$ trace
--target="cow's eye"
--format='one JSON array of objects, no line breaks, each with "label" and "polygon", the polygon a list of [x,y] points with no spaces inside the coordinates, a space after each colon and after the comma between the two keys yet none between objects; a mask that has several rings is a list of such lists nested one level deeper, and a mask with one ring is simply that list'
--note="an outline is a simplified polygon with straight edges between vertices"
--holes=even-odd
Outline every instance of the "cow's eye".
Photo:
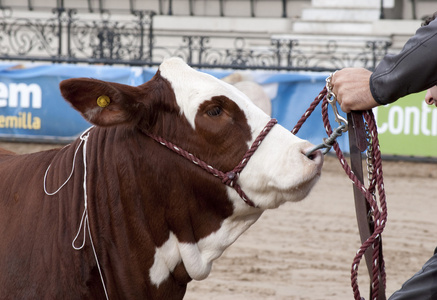
[{"label": "cow's eye", "polygon": [[219,116],[222,112],[222,108],[218,106],[217,106],[213,107],[214,108],[208,110],[207,112],[208,116],[214,117]]}]

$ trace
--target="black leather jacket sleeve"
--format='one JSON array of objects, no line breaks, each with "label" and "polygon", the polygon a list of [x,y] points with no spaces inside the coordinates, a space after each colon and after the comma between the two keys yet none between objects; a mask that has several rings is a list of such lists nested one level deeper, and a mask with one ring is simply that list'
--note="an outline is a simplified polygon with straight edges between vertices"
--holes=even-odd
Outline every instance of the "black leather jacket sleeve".
[{"label": "black leather jacket sleeve", "polygon": [[437,19],[424,26],[419,28],[414,36],[409,39],[399,54],[395,55],[386,55],[376,68],[370,78],[370,89],[375,100],[380,104],[386,104],[391,103],[404,96],[425,90],[437,84]]}]

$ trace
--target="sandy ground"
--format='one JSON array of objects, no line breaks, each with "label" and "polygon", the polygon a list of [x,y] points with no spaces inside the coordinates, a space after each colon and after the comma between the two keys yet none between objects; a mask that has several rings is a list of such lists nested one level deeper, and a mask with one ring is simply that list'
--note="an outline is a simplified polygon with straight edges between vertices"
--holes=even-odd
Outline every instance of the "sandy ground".
[{"label": "sandy ground", "polygon": [[[325,161],[322,178],[309,196],[303,202],[286,204],[275,210],[268,211],[217,260],[209,277],[201,282],[193,282],[189,285],[185,299],[195,300],[290,299],[324,299],[354,299],[350,285],[350,269],[356,250],[360,247],[352,191],[352,184],[341,168],[336,158],[328,156]],[[437,191],[433,186],[437,178],[437,164],[384,161],[383,166],[388,208],[388,222],[383,235],[384,249],[387,277],[387,295],[391,295],[402,283],[419,270],[432,254],[437,244],[437,205],[436,201]],[[20,153],[43,150],[55,145],[20,144],[0,142],[0,146]],[[361,295],[368,299],[368,277],[364,261],[360,265],[359,274]]]}]

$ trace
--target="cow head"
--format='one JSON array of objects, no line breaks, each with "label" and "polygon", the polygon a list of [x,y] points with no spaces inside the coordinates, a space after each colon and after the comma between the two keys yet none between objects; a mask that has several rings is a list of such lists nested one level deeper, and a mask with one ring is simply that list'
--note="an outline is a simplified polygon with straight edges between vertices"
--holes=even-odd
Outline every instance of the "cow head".
[{"label": "cow head", "polygon": [[[198,209],[195,217],[191,216],[189,222],[197,222],[193,218],[201,217],[197,230],[205,223],[213,223],[193,238],[178,232],[181,226],[169,229],[164,239],[156,243],[155,261],[150,270],[151,281],[158,286],[167,279],[169,274],[182,262],[190,278],[203,279],[209,274],[211,262],[259,217],[263,210],[277,207],[287,201],[299,201],[308,194],[320,175],[323,158],[319,151],[310,159],[304,154],[313,145],[296,137],[280,125],[274,125],[241,173],[237,183],[253,202],[254,208],[243,202],[237,192],[195,165],[151,140],[147,135],[151,134],[161,137],[224,172],[232,170],[240,160],[271,118],[254,105],[248,97],[236,88],[212,76],[192,69],[179,58],[171,58],[161,64],[155,76],[149,81],[137,87],[84,78],[64,80],[61,84],[62,95],[90,122],[107,130],[120,127],[127,132],[125,136],[136,134],[148,146],[141,150],[155,149],[154,155],[159,152],[167,157],[156,163],[167,165],[166,178],[171,177],[173,173],[179,174],[174,183],[183,185],[188,192],[180,193],[180,197],[190,194],[194,198],[204,199],[205,203],[190,205],[187,199],[183,207],[180,203],[172,202],[179,210]],[[204,212],[215,210],[221,213],[213,212],[202,218]],[[190,186],[187,177],[197,186]],[[147,177],[150,184],[155,179]],[[173,256],[170,261],[166,256]]]},{"label": "cow head", "polygon": [[[61,83],[61,93],[90,122],[99,126],[111,126],[119,124],[135,126],[161,136],[192,153],[213,166],[224,171],[232,169],[239,161],[245,152],[271,118],[255,106],[247,96],[235,88],[207,74],[195,71],[178,58],[171,58],[162,63],[154,78],[141,86],[136,87],[90,79],[74,79],[66,80]],[[256,206],[262,209],[275,208],[286,201],[298,201],[304,198],[308,193],[320,174],[323,157],[318,153],[310,159],[303,154],[313,145],[296,137],[278,124],[270,132],[241,175],[240,180],[241,185],[255,202]],[[103,95],[107,96],[109,100],[106,105],[100,107],[96,100]],[[235,206],[240,207],[240,199],[234,195],[230,189],[230,199],[235,199]]]}]

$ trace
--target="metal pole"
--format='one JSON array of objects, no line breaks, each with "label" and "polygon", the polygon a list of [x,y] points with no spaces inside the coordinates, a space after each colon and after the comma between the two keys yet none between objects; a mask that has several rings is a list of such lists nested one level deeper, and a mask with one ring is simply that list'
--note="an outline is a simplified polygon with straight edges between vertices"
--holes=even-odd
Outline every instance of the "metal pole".
[{"label": "metal pole", "polygon": [[416,10],[416,2],[415,0],[411,0],[412,8],[412,15],[413,19],[417,19]]},{"label": "metal pole", "polygon": [[92,3],[91,5],[91,0],[88,0],[88,10],[91,14],[93,12]]},{"label": "metal pole", "polygon": [[162,0],[159,0],[159,14],[162,15],[163,15],[163,7]]},{"label": "metal pole", "polygon": [[173,4],[172,0],[169,0],[168,15],[173,15],[172,2]]},{"label": "metal pole", "polygon": [[129,0],[129,2],[130,12],[133,13],[134,11],[134,7],[133,0]]},{"label": "metal pole", "polygon": [[380,3],[380,19],[384,19],[385,18],[384,13],[384,0],[381,0]]},{"label": "metal pole", "polygon": [[193,0],[189,0],[189,8],[190,16],[194,16],[194,15]]},{"label": "metal pole", "polygon": [[287,0],[282,0],[282,17],[285,18],[287,17]]},{"label": "metal pole", "polygon": [[153,44],[154,36],[153,23],[153,19],[155,14],[154,12],[150,12],[150,18],[149,35],[149,46],[148,44],[149,50],[149,57],[150,67],[153,60]]},{"label": "metal pole", "polygon": [[254,6],[254,0],[250,0],[251,13],[251,17],[255,17]]}]

